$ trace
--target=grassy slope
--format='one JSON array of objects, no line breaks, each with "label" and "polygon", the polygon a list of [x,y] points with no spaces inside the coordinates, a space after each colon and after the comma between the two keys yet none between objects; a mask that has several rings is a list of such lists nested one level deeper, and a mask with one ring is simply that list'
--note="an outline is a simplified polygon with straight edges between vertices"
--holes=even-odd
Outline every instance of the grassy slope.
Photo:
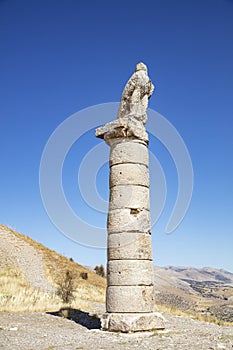
[{"label": "grassy slope", "polygon": [[[9,231],[9,234],[15,235],[18,239],[31,245],[43,254],[44,272],[50,283],[56,287],[57,283],[64,278],[66,271],[69,270],[74,277],[75,290],[76,289],[74,302],[72,303],[72,307],[84,309],[90,307],[90,302],[99,302],[104,303],[105,297],[106,280],[67,258],[47,248],[41,244],[22,234],[0,224],[0,229]],[[61,306],[61,301],[56,295],[42,292],[34,289],[28,284],[26,276],[15,266],[8,266],[8,268],[0,270],[0,311],[38,311],[55,310]],[[84,280],[79,275],[84,272],[88,274],[88,279]]]}]

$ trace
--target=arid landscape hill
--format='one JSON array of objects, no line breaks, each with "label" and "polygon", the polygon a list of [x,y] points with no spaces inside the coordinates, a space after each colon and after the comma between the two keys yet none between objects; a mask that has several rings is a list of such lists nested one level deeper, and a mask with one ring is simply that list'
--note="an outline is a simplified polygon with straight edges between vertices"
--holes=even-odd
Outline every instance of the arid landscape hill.
[{"label": "arid landscape hill", "polygon": [[190,312],[199,313],[206,317],[216,317],[221,320],[233,322],[233,274],[225,270],[206,267],[202,268],[186,267],[180,267],[169,266],[165,267],[154,267],[154,280],[156,293],[156,299],[158,303],[185,311]]},{"label": "arid landscape hill", "polygon": [[[105,299],[106,279],[93,272],[93,267],[85,267],[47,248],[28,237],[17,232],[4,225],[0,225],[0,311],[54,310],[62,306],[61,302],[56,294],[56,289],[60,281],[64,279],[66,271],[70,271],[74,279],[75,287],[75,300],[72,307],[83,309],[90,309],[92,305],[104,305]],[[172,266],[162,267],[155,266],[154,271],[154,279],[157,307],[172,313],[178,310],[189,313],[200,314],[204,317],[216,317],[221,320],[233,323],[233,274],[224,270],[211,268],[177,267]]]},{"label": "arid landscape hill", "polygon": [[[207,267],[202,268],[186,267],[182,267],[169,266],[165,267],[154,267],[155,283],[159,291],[164,290],[170,290],[173,288],[177,288],[182,291],[197,295],[201,293],[203,296],[210,297],[214,297],[222,299],[227,298],[227,293],[221,293],[221,295],[217,293],[218,287],[225,287],[225,289],[229,288],[230,291],[233,286],[233,274],[227,271],[222,269],[218,269]],[[205,287],[212,291],[207,296],[207,289],[205,293]]]},{"label": "arid landscape hill", "polygon": [[57,309],[62,303],[56,295],[56,289],[59,283],[64,280],[67,270],[72,274],[76,292],[75,295],[75,307],[83,308],[91,306],[89,304],[95,302],[104,303],[105,297],[106,280],[102,277],[69,259],[49,249],[33,240],[29,237],[21,234],[3,225],[0,225],[0,311],[29,311],[36,310],[41,311],[49,309]]},{"label": "arid landscape hill", "polygon": [[171,266],[166,266],[162,268],[156,267],[155,270],[155,275],[160,276],[167,279],[172,280],[178,279],[184,281],[194,280],[198,282],[210,281],[220,283],[228,283],[233,284],[233,273],[227,271],[222,269],[217,269],[209,267],[197,268],[191,267],[187,267],[177,266],[179,267]]}]

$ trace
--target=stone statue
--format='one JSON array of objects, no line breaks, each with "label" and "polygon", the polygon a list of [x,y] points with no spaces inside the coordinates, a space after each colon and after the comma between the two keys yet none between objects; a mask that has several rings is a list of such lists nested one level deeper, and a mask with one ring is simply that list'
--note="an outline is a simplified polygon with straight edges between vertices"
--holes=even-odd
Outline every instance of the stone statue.
[{"label": "stone statue", "polygon": [[154,91],[154,87],[149,77],[148,78],[147,68],[145,64],[141,62],[136,65],[136,70],[128,81],[123,91],[118,112],[117,119],[101,127],[96,130],[96,136],[102,138],[107,142],[114,137],[135,137],[148,143],[148,135],[144,126],[147,120],[147,113],[148,101]]},{"label": "stone statue", "polygon": [[145,124],[147,120],[147,116],[146,113],[148,105],[148,100],[151,96],[154,90],[154,87],[148,75],[147,69],[146,65],[141,62],[136,65],[136,70],[135,72],[128,81],[124,89],[121,100],[120,105],[118,112],[118,118],[134,118],[141,122]]}]

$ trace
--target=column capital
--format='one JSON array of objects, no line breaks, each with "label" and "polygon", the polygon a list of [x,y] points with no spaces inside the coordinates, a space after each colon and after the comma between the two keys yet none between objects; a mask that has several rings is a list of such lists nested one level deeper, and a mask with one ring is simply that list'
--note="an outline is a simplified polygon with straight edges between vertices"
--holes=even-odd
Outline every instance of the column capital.
[{"label": "column capital", "polygon": [[112,143],[114,139],[125,138],[136,139],[141,140],[147,143],[148,143],[148,135],[144,126],[142,122],[136,119],[133,115],[131,117],[130,115],[126,117],[128,118],[119,118],[100,127],[96,129],[96,134],[95,132],[96,137],[100,138],[105,140],[107,144],[111,146]]}]

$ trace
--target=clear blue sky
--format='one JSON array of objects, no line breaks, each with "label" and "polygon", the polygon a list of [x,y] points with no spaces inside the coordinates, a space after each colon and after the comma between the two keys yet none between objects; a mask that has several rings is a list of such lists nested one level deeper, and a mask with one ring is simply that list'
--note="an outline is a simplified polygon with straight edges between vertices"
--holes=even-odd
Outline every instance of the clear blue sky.
[{"label": "clear blue sky", "polygon": [[[183,137],[192,159],[195,177],[192,201],[189,209],[180,226],[170,235],[165,234],[164,228],[174,205],[177,189],[177,177],[173,162],[164,148],[158,141],[152,139],[150,145],[162,165],[168,184],[167,199],[165,209],[153,231],[154,263],[160,265],[179,265],[210,266],[227,269],[233,272],[233,168],[232,159],[233,139],[232,135],[233,115],[233,0],[159,0],[129,1],[27,0],[0,0],[0,153],[1,157],[0,178],[0,223],[8,225],[49,247],[85,265],[105,263],[107,251],[84,247],[69,240],[54,227],[45,211],[41,200],[39,186],[39,168],[41,156],[46,142],[57,126],[72,114],[84,108],[101,103],[119,101],[125,83],[134,70],[135,64],[141,60],[148,65],[150,76],[156,86],[156,90],[150,101],[150,106],[168,119]],[[95,139],[93,133],[88,133],[68,156],[64,173],[64,187],[68,200],[86,219],[95,218],[104,228],[106,216],[93,212],[81,201],[77,188],[77,170],[83,154],[100,141]],[[108,181],[106,166],[98,178],[101,193],[107,199],[108,194],[102,184]],[[110,114],[109,121],[114,118]]]}]

